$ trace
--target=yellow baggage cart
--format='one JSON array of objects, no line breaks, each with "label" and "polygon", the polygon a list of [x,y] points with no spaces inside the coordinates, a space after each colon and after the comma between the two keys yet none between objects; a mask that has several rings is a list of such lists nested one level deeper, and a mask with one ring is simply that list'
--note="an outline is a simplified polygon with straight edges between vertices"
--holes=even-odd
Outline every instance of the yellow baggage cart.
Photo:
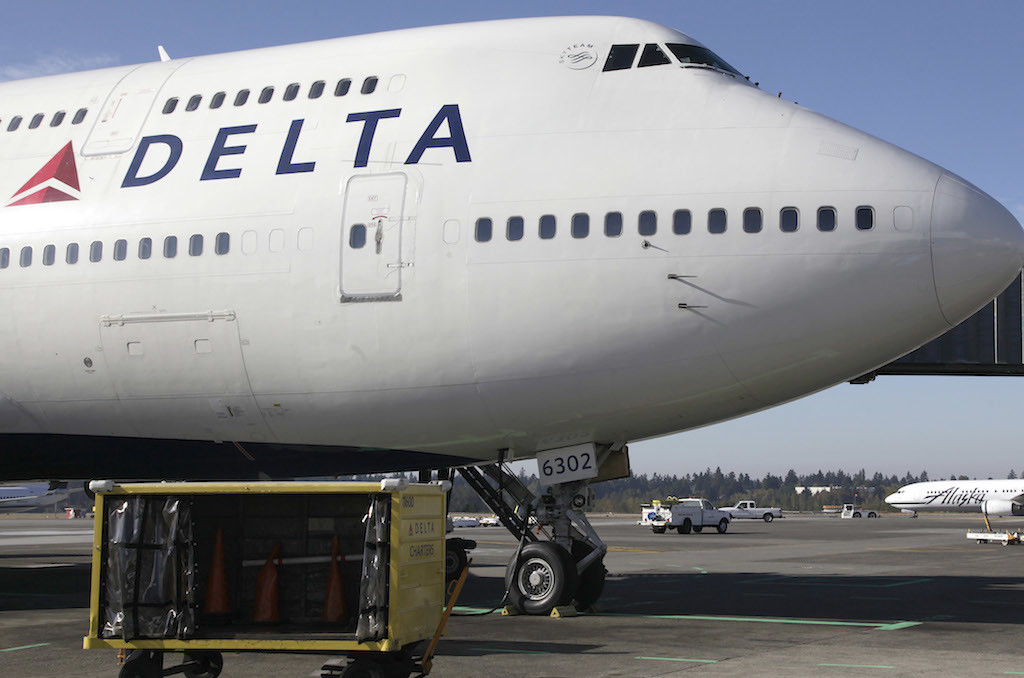
[{"label": "yellow baggage cart", "polygon": [[[341,676],[408,676],[416,667],[416,648],[437,632],[444,608],[446,483],[411,484],[400,478],[379,482],[231,482],[133,483],[93,482],[96,504],[89,629],[84,648],[121,650],[120,678],[147,678],[182,673],[193,678],[217,678],[223,665],[222,652],[283,652],[345,655],[350,661],[338,671]],[[165,655],[183,655],[180,665],[164,668]]]}]

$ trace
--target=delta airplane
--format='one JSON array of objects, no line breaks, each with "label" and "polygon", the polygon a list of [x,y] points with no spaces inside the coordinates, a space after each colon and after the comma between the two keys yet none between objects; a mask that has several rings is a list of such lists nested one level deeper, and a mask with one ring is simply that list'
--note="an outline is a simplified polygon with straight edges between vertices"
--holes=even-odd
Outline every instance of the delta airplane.
[{"label": "delta airplane", "polygon": [[69,495],[67,483],[59,482],[35,483],[23,485],[0,485],[0,512],[21,512],[44,506],[52,506],[67,499]]},{"label": "delta airplane", "polygon": [[[1024,231],[1005,208],[966,180],[905,150],[759,89],[726,61],[684,33],[644,21],[602,16],[469,23],[158,62],[0,84],[0,388],[0,467],[8,478],[245,478],[459,467],[535,457],[555,491],[539,522],[552,525],[563,556],[547,553],[543,582],[559,577],[573,540],[587,541],[581,572],[604,552],[600,541],[571,508],[604,461],[633,441],[701,427],[784,403],[870,372],[954,327],[1004,289],[1024,265]],[[546,594],[523,585],[523,594],[544,603]]]},{"label": "delta airplane", "polygon": [[986,519],[990,516],[1024,516],[1024,479],[1004,480],[990,480],[965,481],[947,480],[912,483],[900,488],[885,498],[887,503],[906,512],[928,511],[981,512]]}]

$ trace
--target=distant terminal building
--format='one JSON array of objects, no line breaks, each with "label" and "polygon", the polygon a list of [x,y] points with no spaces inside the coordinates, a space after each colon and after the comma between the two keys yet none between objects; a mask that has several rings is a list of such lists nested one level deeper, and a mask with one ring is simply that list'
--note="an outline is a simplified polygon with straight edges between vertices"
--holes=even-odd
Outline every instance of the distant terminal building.
[{"label": "distant terminal building", "polygon": [[828,492],[842,489],[841,486],[831,486],[795,486],[794,489],[797,494],[802,494],[805,490],[809,491],[812,496],[824,492]]}]

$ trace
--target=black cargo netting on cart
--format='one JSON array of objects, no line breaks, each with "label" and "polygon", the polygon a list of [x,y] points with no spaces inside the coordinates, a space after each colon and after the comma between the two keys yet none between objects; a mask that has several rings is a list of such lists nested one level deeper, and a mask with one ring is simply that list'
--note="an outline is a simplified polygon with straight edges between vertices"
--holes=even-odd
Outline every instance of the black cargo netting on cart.
[{"label": "black cargo netting on cart", "polygon": [[195,562],[190,502],[178,497],[137,495],[125,498],[111,497],[107,499],[106,572],[103,604],[104,620],[101,637],[122,639],[169,638],[187,639],[195,635]]},{"label": "black cargo netting on cart", "polygon": [[363,557],[362,575],[359,598],[359,612],[356,635],[358,642],[376,641],[385,638],[387,634],[387,610],[390,530],[390,495],[383,494],[372,496],[366,519],[366,533]]}]

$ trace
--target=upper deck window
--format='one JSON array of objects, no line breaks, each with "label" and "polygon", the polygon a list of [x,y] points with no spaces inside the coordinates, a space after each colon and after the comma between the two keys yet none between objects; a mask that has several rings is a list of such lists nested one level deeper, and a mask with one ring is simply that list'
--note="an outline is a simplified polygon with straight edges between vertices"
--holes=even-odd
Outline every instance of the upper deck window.
[{"label": "upper deck window", "polygon": [[22,116],[18,115],[13,118],[10,121],[7,128],[8,131],[13,131],[17,130],[23,120]]},{"label": "upper deck window", "polygon": [[636,54],[639,49],[639,44],[623,44],[619,45],[614,45],[610,48],[609,53],[602,71],[610,71],[627,69],[631,68]]},{"label": "upper deck window", "polygon": [[292,83],[287,86],[283,96],[283,101],[291,101],[297,98],[300,88],[299,83]]},{"label": "upper deck window", "polygon": [[666,45],[685,67],[706,67],[724,71],[738,76],[742,75],[737,70],[705,47],[675,43],[670,43]]},{"label": "upper deck window", "polygon": [[641,55],[638,67],[645,67],[658,65],[671,64],[670,60],[658,44],[646,44]]}]

